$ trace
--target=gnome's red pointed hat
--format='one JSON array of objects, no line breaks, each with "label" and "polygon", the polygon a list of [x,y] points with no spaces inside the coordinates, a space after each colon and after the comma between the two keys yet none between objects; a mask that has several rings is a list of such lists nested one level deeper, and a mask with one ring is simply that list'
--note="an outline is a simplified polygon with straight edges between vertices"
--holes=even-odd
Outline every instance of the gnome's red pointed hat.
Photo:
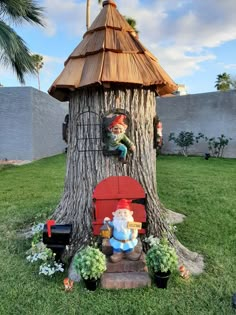
[{"label": "gnome's red pointed hat", "polygon": [[114,120],[113,120],[109,126],[110,129],[114,127],[116,125],[122,125],[126,130],[128,126],[124,123],[124,119],[127,117],[124,115],[119,115],[117,116],[116,116]]},{"label": "gnome's red pointed hat", "polygon": [[130,205],[132,201],[133,200],[122,199],[120,200],[119,200],[117,205],[116,210],[121,209],[126,209],[131,210]]}]

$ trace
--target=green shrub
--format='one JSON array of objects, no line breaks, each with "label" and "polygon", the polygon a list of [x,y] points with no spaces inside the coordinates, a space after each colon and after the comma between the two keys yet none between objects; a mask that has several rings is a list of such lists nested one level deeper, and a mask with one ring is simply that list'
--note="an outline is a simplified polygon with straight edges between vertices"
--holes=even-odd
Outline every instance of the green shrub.
[{"label": "green shrub", "polygon": [[197,136],[195,136],[193,132],[181,131],[176,137],[174,132],[170,133],[168,140],[174,142],[177,146],[181,148],[181,154],[185,156],[188,156],[188,148],[195,143],[198,143],[201,138],[202,138],[207,142],[210,155],[210,156],[215,157],[222,157],[224,152],[225,147],[229,144],[229,141],[233,139],[231,138],[226,138],[222,133],[220,137],[215,137],[209,138],[200,133],[199,132]]},{"label": "green shrub", "polygon": [[216,157],[222,157],[224,152],[225,147],[228,145],[230,140],[232,140],[232,138],[226,138],[223,134],[219,137],[215,138],[216,137],[209,138],[205,137],[205,141],[207,141],[208,145],[209,152],[211,156]]},{"label": "green shrub", "polygon": [[80,274],[83,279],[99,279],[106,269],[106,258],[104,254],[97,248],[91,247],[92,246],[87,246],[87,247],[83,249],[78,253],[76,255],[74,259],[74,266],[77,273]]},{"label": "green shrub", "polygon": [[173,271],[177,269],[178,262],[178,258],[175,249],[171,247],[167,239],[165,238],[164,238],[160,240],[159,244],[154,244],[148,251],[146,255],[146,260],[149,272],[151,273],[162,272]]},{"label": "green shrub", "polygon": [[199,139],[204,137],[205,136],[201,133],[197,134],[199,135],[195,137],[193,132],[182,131],[177,135],[179,136],[175,137],[175,133],[170,133],[168,141],[173,141],[175,144],[181,148],[181,151],[182,155],[187,156],[188,156],[188,149],[192,144],[193,146],[194,142],[198,143]]}]

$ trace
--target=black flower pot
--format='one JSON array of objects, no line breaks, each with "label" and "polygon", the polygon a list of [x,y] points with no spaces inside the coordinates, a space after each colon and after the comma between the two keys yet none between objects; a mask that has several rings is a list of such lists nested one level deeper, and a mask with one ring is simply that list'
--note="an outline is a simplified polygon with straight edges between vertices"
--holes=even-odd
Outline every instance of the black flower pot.
[{"label": "black flower pot", "polygon": [[97,280],[95,279],[83,279],[85,284],[86,288],[91,291],[95,291],[97,289],[99,282],[98,278]]},{"label": "black flower pot", "polygon": [[167,287],[167,283],[169,279],[171,272],[169,271],[167,272],[158,272],[154,274],[154,281],[157,287],[159,288],[166,289]]}]

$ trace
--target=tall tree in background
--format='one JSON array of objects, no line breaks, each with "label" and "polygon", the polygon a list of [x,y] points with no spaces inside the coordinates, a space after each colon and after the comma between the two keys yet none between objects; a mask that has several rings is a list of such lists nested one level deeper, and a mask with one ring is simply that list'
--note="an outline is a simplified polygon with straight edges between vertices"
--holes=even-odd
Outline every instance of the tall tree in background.
[{"label": "tall tree in background", "polygon": [[139,32],[136,27],[137,22],[136,21],[136,20],[130,17],[124,16],[124,17],[128,23],[134,30],[138,35]]},{"label": "tall tree in background", "polygon": [[21,24],[26,21],[26,22],[35,24],[43,26],[42,15],[43,11],[42,7],[38,6],[37,2],[33,0],[0,0],[0,62],[6,66],[10,66],[16,74],[19,81],[23,84],[25,83],[24,76],[27,73],[35,73],[36,69],[31,55],[29,50],[24,41],[14,30],[11,25],[13,24],[17,25]]},{"label": "tall tree in background", "polygon": [[225,91],[230,90],[231,84],[231,79],[230,75],[224,72],[224,73],[218,75],[217,78],[215,86],[216,87],[218,91]]},{"label": "tall tree in background", "polygon": [[231,75],[231,87],[232,89],[236,89],[236,77],[234,76],[232,77]]},{"label": "tall tree in background", "polygon": [[40,70],[43,66],[44,65],[43,60],[43,56],[37,54],[33,54],[32,56],[33,62],[35,66],[35,69],[37,73],[38,84],[38,88],[40,91],[40,79],[39,72]]},{"label": "tall tree in background", "polygon": [[[87,0],[86,5],[86,25],[87,31],[90,26],[90,0]],[[124,16],[124,17],[128,23],[134,30],[136,33],[137,35],[139,32],[136,27],[136,20],[130,17],[128,17]],[[101,4],[103,0],[98,0],[98,4]]]},{"label": "tall tree in background", "polygon": [[[88,29],[90,26],[90,0],[87,0],[86,5],[86,28]],[[98,4],[101,4],[102,2],[102,0],[98,0]]]},{"label": "tall tree in background", "polygon": [[87,0],[86,5],[86,25],[87,31],[90,25],[90,0]]}]

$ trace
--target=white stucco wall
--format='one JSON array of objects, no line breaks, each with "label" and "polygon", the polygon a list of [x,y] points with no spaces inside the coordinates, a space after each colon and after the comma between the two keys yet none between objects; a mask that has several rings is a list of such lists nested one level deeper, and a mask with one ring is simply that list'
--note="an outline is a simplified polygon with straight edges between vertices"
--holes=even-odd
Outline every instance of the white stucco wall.
[{"label": "white stucco wall", "polygon": [[65,143],[62,139],[62,125],[65,116],[68,111],[68,105],[60,102],[56,100],[47,94],[31,87],[0,87],[0,159],[17,160],[33,160],[61,153],[65,148]]}]

